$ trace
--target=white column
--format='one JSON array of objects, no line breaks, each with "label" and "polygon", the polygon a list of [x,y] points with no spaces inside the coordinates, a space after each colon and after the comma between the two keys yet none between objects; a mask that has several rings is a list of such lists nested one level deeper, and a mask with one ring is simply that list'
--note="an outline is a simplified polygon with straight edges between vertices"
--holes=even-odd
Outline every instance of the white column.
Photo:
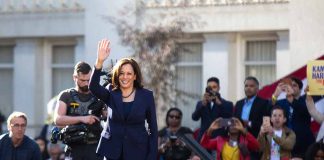
[{"label": "white column", "polygon": [[280,31],[282,32],[277,32],[278,37],[279,35],[279,40],[277,41],[276,56],[276,65],[277,63],[276,70],[276,74],[277,72],[276,78],[278,79],[290,73],[291,72],[291,68],[288,66],[291,66],[291,60],[289,52],[289,32],[287,31]]},{"label": "white column", "polygon": [[228,42],[227,37],[223,34],[206,34],[204,35],[205,39],[205,43],[203,45],[203,80],[202,84],[204,90],[206,86],[207,79],[213,76],[217,77],[220,81],[220,88],[221,86],[220,92],[222,96],[226,99],[228,98],[228,90],[227,92],[228,84],[228,66],[229,68],[228,59]]},{"label": "white column", "polygon": [[42,80],[38,79],[37,75],[38,69],[36,63],[40,63],[36,61],[36,55],[39,50],[39,44],[37,40],[29,39],[21,39],[16,41],[16,45],[14,51],[14,87],[13,85],[14,91],[14,111],[20,111],[26,113],[28,118],[28,126],[26,134],[30,136],[35,135],[35,124],[42,124],[43,120],[42,117],[43,113],[43,106],[37,103],[36,104],[36,99],[40,99],[43,97],[36,96],[37,89],[37,85],[41,85]]}]

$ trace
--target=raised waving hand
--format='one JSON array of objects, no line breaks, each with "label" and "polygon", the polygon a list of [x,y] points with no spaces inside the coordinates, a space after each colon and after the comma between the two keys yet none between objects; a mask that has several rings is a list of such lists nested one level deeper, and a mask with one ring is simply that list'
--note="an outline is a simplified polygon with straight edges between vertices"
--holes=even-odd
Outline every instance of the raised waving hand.
[{"label": "raised waving hand", "polygon": [[95,65],[96,68],[98,69],[102,68],[104,61],[109,57],[111,48],[110,47],[110,41],[106,39],[104,39],[98,42],[97,54],[97,57]]}]

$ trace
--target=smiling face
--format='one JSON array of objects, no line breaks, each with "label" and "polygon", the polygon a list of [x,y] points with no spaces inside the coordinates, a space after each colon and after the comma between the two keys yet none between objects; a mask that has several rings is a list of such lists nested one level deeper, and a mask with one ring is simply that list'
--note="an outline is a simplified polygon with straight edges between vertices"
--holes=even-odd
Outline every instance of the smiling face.
[{"label": "smiling face", "polygon": [[133,68],[131,64],[125,64],[121,66],[119,76],[118,76],[120,88],[123,89],[128,89],[134,87],[134,81],[136,80],[136,76]]},{"label": "smiling face", "polygon": [[120,89],[122,90],[136,88],[136,89],[143,88],[142,81],[142,76],[141,71],[138,64],[134,59],[130,58],[124,58],[120,60],[119,60],[113,68],[112,73],[112,85],[114,89]]}]

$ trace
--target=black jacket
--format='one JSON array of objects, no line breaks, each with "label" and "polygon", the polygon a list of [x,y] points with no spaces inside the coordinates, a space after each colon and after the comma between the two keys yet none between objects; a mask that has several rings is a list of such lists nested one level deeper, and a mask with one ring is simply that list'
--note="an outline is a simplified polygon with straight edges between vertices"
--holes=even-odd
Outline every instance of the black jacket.
[{"label": "black jacket", "polygon": [[[249,116],[249,121],[251,122],[251,126],[248,127],[248,131],[255,137],[259,137],[258,136],[263,120],[263,116],[270,116],[270,101],[263,99],[257,96],[254,101],[251,108]],[[238,101],[235,106],[234,116],[240,119],[241,119],[243,107],[245,102],[245,98]]]}]

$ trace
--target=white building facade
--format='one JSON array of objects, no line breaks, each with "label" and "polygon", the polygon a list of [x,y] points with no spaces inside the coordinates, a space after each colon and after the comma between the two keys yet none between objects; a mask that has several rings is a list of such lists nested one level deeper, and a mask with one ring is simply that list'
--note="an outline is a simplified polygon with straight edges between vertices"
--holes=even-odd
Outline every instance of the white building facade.
[{"label": "white building facade", "polygon": [[[140,17],[130,16],[130,20],[140,21],[141,27],[145,27],[149,22],[147,17],[155,17],[163,23],[167,23],[169,18],[175,13],[186,13],[197,16],[204,25],[185,30],[189,34],[195,35],[196,38],[185,40],[184,45],[192,49],[195,54],[191,55],[183,55],[177,66],[178,78],[176,86],[180,89],[197,94],[202,94],[206,85],[206,80],[212,76],[219,77],[221,86],[221,94],[224,98],[235,102],[244,96],[243,87],[244,78],[249,75],[256,76],[260,81],[262,86],[272,82],[306,64],[307,61],[315,59],[324,54],[324,35],[324,23],[322,16],[324,12],[324,1],[318,0],[309,1],[297,0],[156,0],[152,1],[141,1],[145,6],[145,14]],[[0,0],[0,111],[7,116],[13,111],[21,111],[27,113],[29,119],[28,132],[34,135],[38,132],[46,117],[46,103],[63,89],[73,87],[72,74],[74,64],[81,59],[93,65],[96,54],[97,41],[106,37],[112,40],[112,50],[111,59],[118,59],[132,54],[129,49],[120,45],[118,36],[113,25],[107,21],[107,16],[119,16],[118,11],[126,5],[135,7],[140,1],[114,1],[96,0],[92,1],[78,0],[47,1],[35,0],[26,1]],[[191,99],[186,105],[179,102],[178,107],[184,111],[183,125],[194,128],[199,125],[191,120],[191,114],[194,110],[197,99]],[[160,120],[162,126],[165,117],[161,115]],[[166,14],[162,19],[158,14]]]}]

